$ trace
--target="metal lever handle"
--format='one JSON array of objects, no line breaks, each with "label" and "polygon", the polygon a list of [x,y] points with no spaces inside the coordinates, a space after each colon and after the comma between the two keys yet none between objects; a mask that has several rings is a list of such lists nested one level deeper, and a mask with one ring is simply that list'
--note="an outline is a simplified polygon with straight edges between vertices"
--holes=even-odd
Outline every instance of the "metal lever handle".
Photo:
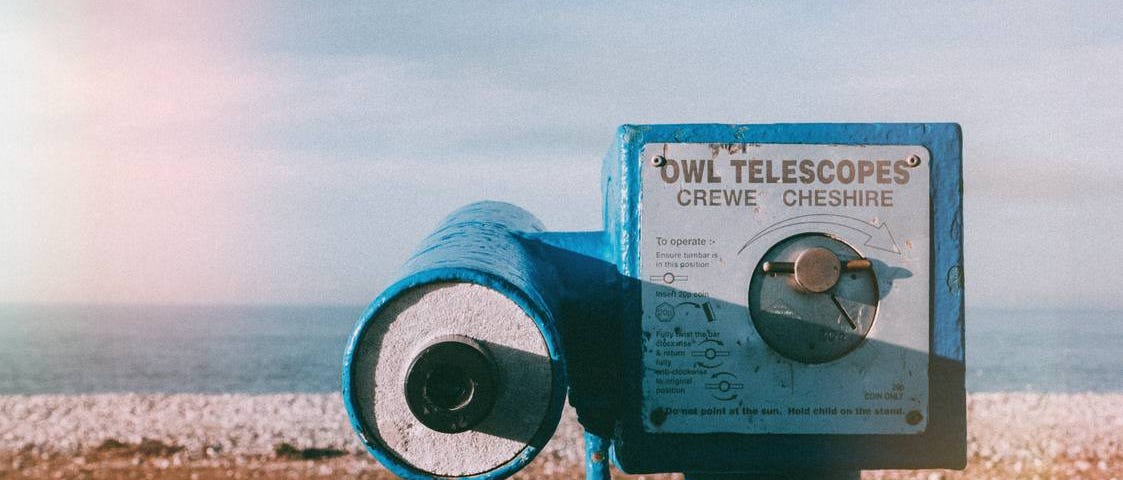
[{"label": "metal lever handle", "polygon": [[[795,262],[765,262],[762,266],[763,272],[768,273],[791,274],[795,272]],[[853,271],[868,270],[872,268],[872,262],[864,257],[859,259],[849,260],[841,262],[842,271]]]}]

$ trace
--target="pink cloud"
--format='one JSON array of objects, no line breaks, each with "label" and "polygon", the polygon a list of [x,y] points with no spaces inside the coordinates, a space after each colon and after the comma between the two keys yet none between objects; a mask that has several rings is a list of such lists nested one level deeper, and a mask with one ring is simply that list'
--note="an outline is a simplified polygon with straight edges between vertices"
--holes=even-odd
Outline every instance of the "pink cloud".
[{"label": "pink cloud", "polygon": [[144,3],[99,5],[90,11],[59,11],[36,25],[34,51],[38,64],[28,113],[31,133],[13,148],[19,153],[13,177],[25,181],[12,214],[18,227],[3,255],[20,275],[0,280],[0,300],[127,302],[236,300],[232,283],[246,282],[237,272],[254,264],[260,251],[253,235],[248,235],[247,204],[260,182],[253,180],[255,166],[264,163],[244,139],[253,133],[256,112],[271,88],[269,67],[250,52],[260,15],[238,3]]}]

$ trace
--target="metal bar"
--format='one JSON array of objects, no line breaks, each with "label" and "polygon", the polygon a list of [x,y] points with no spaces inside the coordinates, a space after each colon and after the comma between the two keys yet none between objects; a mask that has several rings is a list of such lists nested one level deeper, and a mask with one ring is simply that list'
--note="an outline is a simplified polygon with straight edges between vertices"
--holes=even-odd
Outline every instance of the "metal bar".
[{"label": "metal bar", "polygon": [[611,480],[610,465],[608,458],[608,452],[610,440],[585,430],[584,437],[586,457],[585,464],[585,473],[586,480]]}]

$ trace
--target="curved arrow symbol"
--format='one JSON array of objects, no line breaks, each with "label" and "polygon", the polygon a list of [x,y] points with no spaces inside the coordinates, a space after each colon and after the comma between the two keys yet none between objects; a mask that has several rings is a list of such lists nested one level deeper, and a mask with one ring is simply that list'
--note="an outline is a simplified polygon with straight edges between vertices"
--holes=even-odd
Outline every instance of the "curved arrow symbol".
[{"label": "curved arrow symbol", "polygon": [[876,225],[849,216],[829,214],[809,214],[789,218],[766,227],[750,239],[746,243],[738,252],[739,255],[753,242],[769,234],[779,230],[800,225],[815,224],[827,224],[850,229],[866,236],[865,246],[891,253],[900,254],[900,250],[887,223]]}]

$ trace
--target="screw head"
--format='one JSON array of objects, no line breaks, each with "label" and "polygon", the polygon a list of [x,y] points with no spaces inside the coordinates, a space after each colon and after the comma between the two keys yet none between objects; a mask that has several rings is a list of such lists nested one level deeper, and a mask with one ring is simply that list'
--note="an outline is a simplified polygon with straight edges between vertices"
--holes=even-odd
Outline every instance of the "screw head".
[{"label": "screw head", "polygon": [[653,425],[657,427],[661,426],[667,419],[668,415],[666,411],[661,407],[657,407],[651,411],[650,416],[650,420]]},{"label": "screw head", "polygon": [[916,167],[921,164],[921,160],[920,156],[914,154],[907,157],[907,165],[910,167]]},{"label": "screw head", "polygon": [[651,160],[651,164],[656,167],[663,167],[666,163],[666,158],[661,155],[660,155],[653,157]]},{"label": "screw head", "polygon": [[923,419],[923,414],[917,410],[913,410],[908,412],[906,416],[906,422],[910,425],[916,425],[920,423]]}]

